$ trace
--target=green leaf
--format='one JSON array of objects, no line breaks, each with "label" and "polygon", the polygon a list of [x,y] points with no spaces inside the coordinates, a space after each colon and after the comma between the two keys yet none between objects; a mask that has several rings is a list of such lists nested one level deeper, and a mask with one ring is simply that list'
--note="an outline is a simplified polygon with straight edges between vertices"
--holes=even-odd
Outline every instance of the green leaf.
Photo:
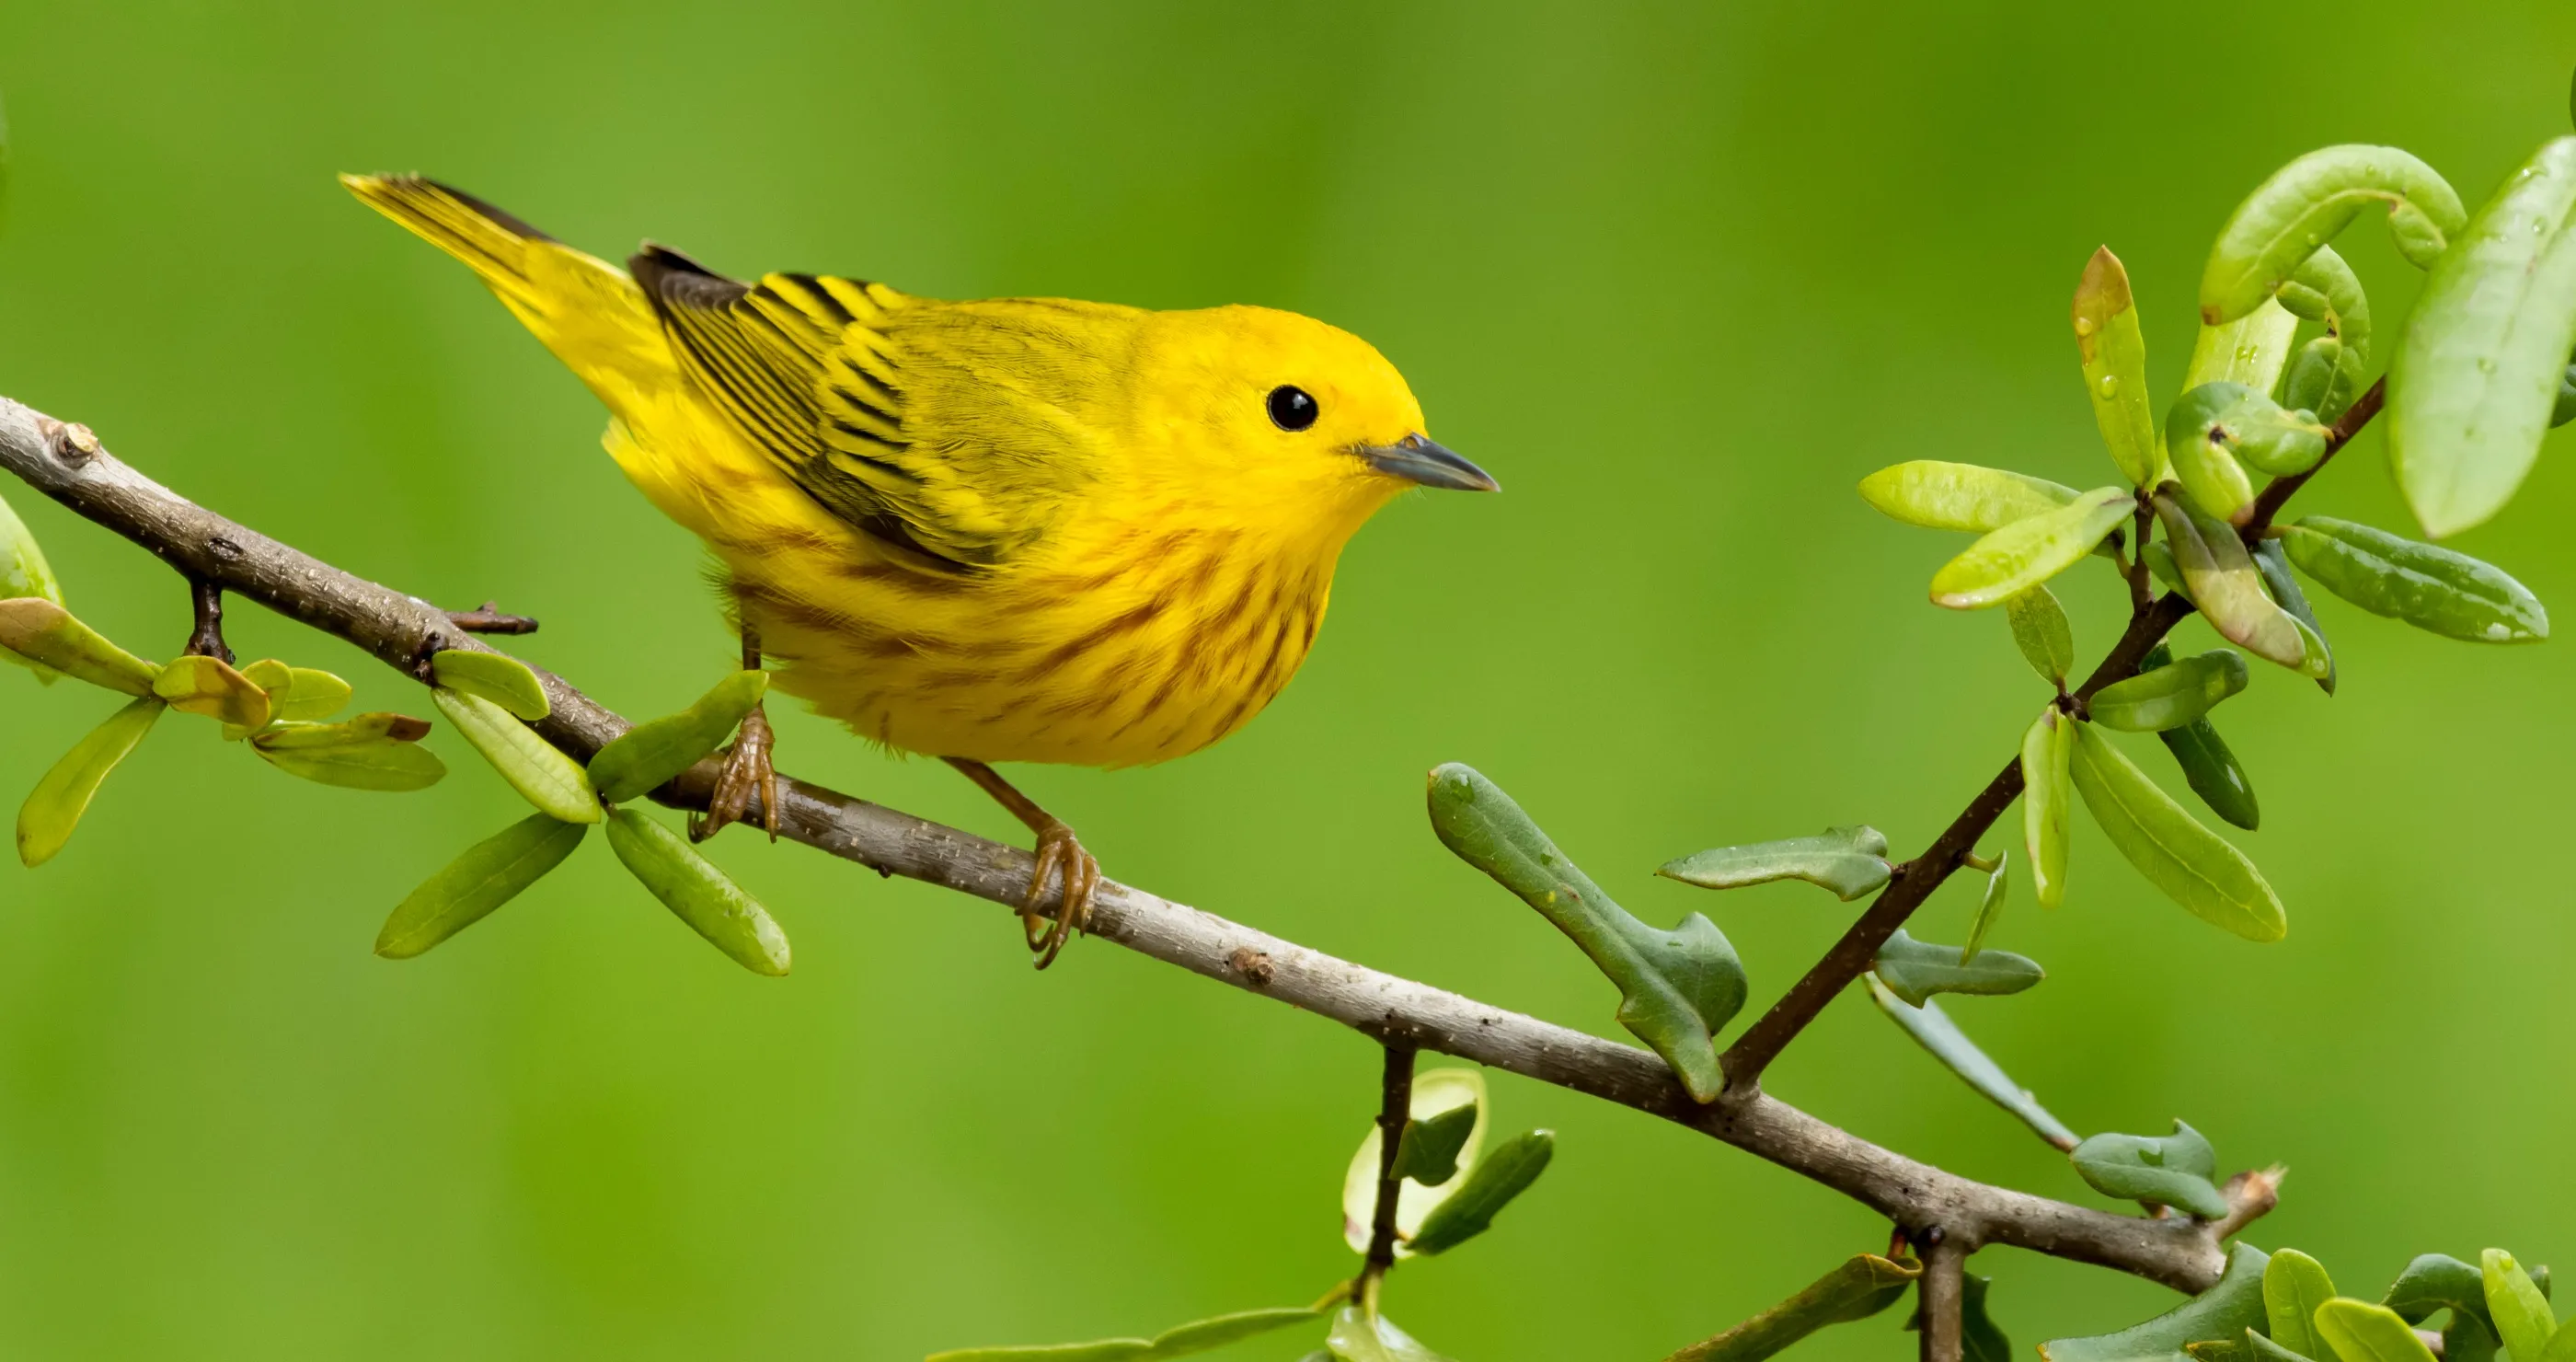
[{"label": "green leaf", "polygon": [[383,958],[400,959],[418,956],[491,913],[556,867],[581,843],[588,826],[564,822],[536,813],[472,847],[420,885],[395,908],[381,928],[373,950]]},{"label": "green leaf", "polygon": [[1484,1115],[1480,1106],[1472,1104],[1447,1110],[1427,1119],[1408,1120],[1399,1144],[1396,1175],[1429,1188],[1447,1183],[1457,1173],[1459,1156],[1471,1132],[1475,1130]]},{"label": "green leaf", "polygon": [[2225,1217],[2231,1206],[2213,1181],[2216,1169],[2214,1152],[2207,1140],[2178,1119],[2173,1134],[2162,1138],[2120,1134],[2102,1134],[2087,1138],[2069,1153],[2078,1174],[2097,1191],[2114,1198],[2175,1207],[2210,1221]]},{"label": "green leaf", "polygon": [[2412,1329],[2389,1308],[2348,1298],[2337,1298],[2324,1303],[2315,1313],[2315,1331],[2344,1362],[2433,1362],[2433,1355]]},{"label": "green leaf", "polygon": [[264,727],[270,720],[270,704],[267,693],[231,666],[211,656],[185,655],[161,669],[153,684],[153,695],[180,711],[216,719],[230,729],[245,733]]},{"label": "green leaf", "polygon": [[[270,765],[292,776],[336,787],[383,792],[409,792],[426,788],[444,778],[447,768],[435,753],[417,745],[417,731],[427,728],[423,721],[390,714],[362,715],[348,724],[304,725],[271,728],[252,739],[252,750]],[[392,720],[409,727],[410,738],[370,732],[374,720]]]},{"label": "green leaf", "polygon": [[[1464,1116],[1468,1131],[1453,1158],[1458,1169],[1472,1169],[1480,1158],[1488,1122],[1487,1089],[1480,1071],[1452,1066],[1418,1072],[1412,1087],[1408,1125]],[[1347,1168],[1343,1196],[1344,1239],[1354,1253],[1365,1253],[1371,1242],[1376,1195],[1382,1162],[1382,1131],[1372,1122]],[[1454,1175],[1436,1185],[1410,1179],[1399,1183],[1395,1226],[1397,1234],[1396,1255],[1400,1260],[1412,1254],[1406,1241],[1417,1232],[1432,1210],[1464,1186]],[[1405,1156],[1400,1142],[1399,1161]]]},{"label": "green leaf", "polygon": [[661,823],[622,805],[610,811],[607,829],[610,846],[631,874],[678,917],[709,942],[752,972],[775,977],[787,975],[791,961],[790,942],[762,905]]},{"label": "green leaf", "polygon": [[131,702],[89,733],[43,776],[20,809],[16,832],[18,854],[24,865],[33,868],[51,859],[66,844],[106,776],[136,747],[167,707],[161,700],[146,697]]},{"label": "green leaf", "polygon": [[2549,1301],[2509,1252],[2490,1247],[2481,1256],[2483,1292],[2496,1335],[2515,1362],[2539,1362],[2558,1325]]},{"label": "green leaf", "polygon": [[2332,652],[2310,604],[2291,571],[2282,539],[2265,538],[2252,548],[2251,555],[2265,588],[2278,606],[2303,628],[2302,641],[2305,652],[2302,670],[2312,677],[2327,695],[2334,694],[2337,678]]},{"label": "green leaf", "polygon": [[2423,1254],[2410,1261],[2381,1302],[2396,1311],[2411,1326],[2446,1308],[2471,1314],[2482,1321],[2488,1316],[2481,1268],[2444,1254]]},{"label": "green leaf", "polygon": [[496,652],[472,650],[441,650],[432,656],[434,685],[487,700],[526,722],[546,719],[552,708],[542,684],[531,669],[516,659]]},{"label": "green leaf", "polygon": [[2136,498],[2129,488],[2109,487],[2087,492],[2063,508],[2017,521],[1985,535],[1937,572],[1929,589],[1933,603],[1955,609],[1988,608],[2051,578],[2086,556],[2135,511]]},{"label": "green leaf", "polygon": [[2008,1335],[1991,1319],[1986,1302],[1992,1280],[1973,1273],[1963,1273],[1962,1310],[1962,1362],[2015,1362]]},{"label": "green leaf", "polygon": [[2263,1286],[2270,1340],[2292,1352],[2333,1362],[2312,1326],[2317,1309],[2337,1294],[2329,1276],[2317,1259],[2296,1250],[2286,1249],[2273,1253],[2264,1275]]},{"label": "green leaf", "polygon": [[1344,1306],[1335,1316],[1326,1340],[1328,1352],[1342,1362],[1449,1362],[1415,1340],[1389,1320],[1354,1304]]},{"label": "green leaf", "polygon": [[2305,645],[2294,622],[2264,593],[2258,571],[2234,528],[2205,516],[2161,492],[2153,499],[2157,515],[2195,607],[2224,637],[2277,664],[2299,670],[2305,663]]},{"label": "green leaf", "polygon": [[1864,1253],[1856,1255],[1792,1296],[1724,1332],[1671,1354],[1664,1362],[1760,1362],[1779,1353],[1826,1326],[1862,1319],[1881,1312],[1904,1295],[1921,1276],[1921,1266]]},{"label": "green leaf", "polygon": [[568,822],[588,823],[601,821],[600,802],[584,770],[497,704],[480,697],[437,686],[432,692],[435,704],[505,780],[541,812]]},{"label": "green leaf", "polygon": [[[2248,1362],[2313,1362],[2308,1355],[2286,1347],[2249,1327],[2243,1337],[2243,1344]],[[2335,1362],[2330,1355],[2315,1362]]]},{"label": "green leaf", "polygon": [[2059,601],[2043,584],[2016,594],[2005,602],[2007,615],[2016,645],[2041,677],[2062,688],[2075,662],[2071,625]]},{"label": "green leaf", "polygon": [[2284,410],[2266,391],[2220,381],[2185,391],[2168,414],[2165,447],[2186,490],[2205,511],[2235,523],[2243,522],[2252,496],[2242,468],[2247,467],[2278,477],[2305,473],[2324,458],[2330,432],[2309,413]]},{"label": "green leaf", "polygon": [[[0,599],[37,598],[60,606],[63,600],[59,585],[36,540],[5,499],[0,499]],[[32,669],[42,683],[50,685],[59,673],[0,646],[0,660]],[[0,147],[0,164],[5,164],[5,147]]]},{"label": "green leaf", "polygon": [[1261,1309],[1232,1313],[1176,1326],[1151,1339],[1117,1339],[1050,1345],[969,1348],[930,1354],[924,1362],[1155,1362],[1207,1351],[1241,1340],[1323,1317],[1320,1309],[1307,1307]]},{"label": "green leaf", "polygon": [[1874,975],[1863,976],[1881,1011],[1979,1093],[2022,1120],[2028,1127],[2061,1150],[2070,1149],[2078,1143],[2073,1133],[2038,1102],[2031,1092],[2019,1086],[1950,1020],[1936,1001],[1927,999],[1920,1007],[1907,1004]]},{"label": "green leaf", "polygon": [[2098,827],[2144,877],[2192,913],[2252,941],[2276,941],[2286,934],[2286,916],[2280,901],[2247,857],[2198,823],[2090,725],[2079,725],[2072,780]]},{"label": "green leaf", "polygon": [[2552,429],[2576,421],[2576,361],[2572,361],[2562,376],[2551,418]]},{"label": "green leaf", "polygon": [[2540,1362],[2576,1362],[2576,1320],[2562,1324],[2543,1347]]},{"label": "green leaf", "polygon": [[242,668],[242,675],[267,694],[274,721],[307,721],[325,719],[350,701],[352,689],[346,681],[326,671],[292,667],[276,659],[261,659]]},{"label": "green leaf", "polygon": [[2008,896],[2009,866],[2008,852],[1997,852],[1995,868],[1988,875],[1966,944],[1962,948],[1959,958],[1961,966],[1973,962],[1981,951],[1986,938],[2000,918]]},{"label": "green leaf", "polygon": [[2201,327],[2181,390],[2185,392],[2211,382],[2234,382],[2259,391],[2272,391],[2279,381],[2297,330],[2299,319],[2276,301],[2268,300],[2251,313],[2227,324]]},{"label": "green leaf", "polygon": [[2067,870],[2075,721],[2052,705],[2045,708],[2024,735],[2020,761],[2024,782],[2023,801],[2025,849],[2031,866],[2036,898],[2043,908],[2053,908],[2062,903]]},{"label": "green leaf", "polygon": [[[2333,248],[2321,246],[2279,292],[2282,305],[2298,317],[2322,323],[2326,331],[2302,350],[2324,367],[2309,378],[2299,400],[2283,400],[2284,407],[2311,410],[2320,422],[2333,423],[2363,391],[2371,345],[2372,326],[2366,293],[2357,274]],[[2285,389],[2298,382],[2295,371],[2282,380]]]},{"label": "green leaf", "polygon": [[1985,534],[2020,520],[2059,509],[2077,498],[2075,489],[2022,474],[1968,464],[1923,460],[1894,465],[1867,476],[1858,486],[1861,494],[1873,507],[1895,519],[1923,527]]},{"label": "green leaf", "polygon": [[1539,1177],[1553,1157],[1554,1137],[1551,1131],[1536,1129],[1500,1143],[1466,1171],[1462,1185],[1434,1207],[1408,1242],[1414,1254],[1439,1254],[1481,1234],[1491,1227],[1492,1219]]},{"label": "green leaf", "polygon": [[1731,944],[1705,916],[1692,912],[1670,931],[1654,929],[1632,917],[1577,868],[1500,788],[1463,764],[1449,763],[1431,772],[1428,801],[1434,829],[1445,846],[1527,902],[1575,942],[1622,992],[1619,1021],[1663,1057],[1697,1102],[1713,1101],[1725,1085],[1711,1037],[1742,1008],[1747,992],[1745,973]]},{"label": "green leaf", "polygon": [[160,669],[117,647],[52,601],[39,597],[0,600],[0,648],[79,680],[139,698],[150,695]]},{"label": "green leaf", "polygon": [[[2210,721],[2206,717],[2157,733],[2177,762],[2189,785],[2214,812],[2233,825],[2251,830],[2259,826],[2259,805],[2246,773]],[[2170,665],[2173,659],[2168,645],[2159,642],[2141,661],[2141,673]]]},{"label": "green leaf", "polygon": [[2420,268],[2431,268],[2467,220],[2456,193],[2439,174],[2413,155],[2389,146],[2343,145],[2324,148],[2297,158],[2267,179],[2236,209],[2214,245],[2202,279],[2199,298],[2204,323],[2215,325],[2246,315],[2274,295],[2318,247],[2334,239],[2365,207],[2385,210],[2400,253]]},{"label": "green leaf", "polygon": [[342,746],[356,743],[379,742],[416,743],[432,730],[426,720],[389,712],[368,712],[336,724],[282,720],[253,737],[254,746],[276,751]]},{"label": "green leaf", "polygon": [[602,747],[590,762],[588,770],[603,799],[613,803],[638,798],[679,775],[716,750],[766,694],[768,672],[747,669],[728,676],[686,710],[641,724]]},{"label": "green leaf", "polygon": [[2399,338],[2388,373],[2389,455],[2402,493],[2430,535],[2444,537],[2487,520],[2509,502],[2537,456],[2576,337],[2576,234],[2565,229],[2576,216],[2576,137],[2562,137],[2543,146],[2480,211],[2460,246],[2435,265]]},{"label": "green leaf", "polygon": [[2102,688],[2086,705],[2092,721],[2125,732],[2159,732],[2193,723],[2221,702],[2242,691],[2248,683],[2247,667],[2241,655],[2229,649],[2219,649],[2171,662]]},{"label": "green leaf", "polygon": [[1819,835],[1706,850],[1670,861],[1656,871],[1660,875],[1704,888],[1728,889],[1788,879],[1804,880],[1832,891],[1847,902],[1879,889],[1890,878],[1891,867],[1885,857],[1889,845],[1883,834],[1865,825],[1831,828]]},{"label": "green leaf", "polygon": [[1962,963],[1960,949],[1916,940],[1900,928],[1881,946],[1872,969],[1889,992],[1918,1008],[1933,994],[1944,993],[1997,996],[2021,992],[2045,978],[2040,965],[2024,956],[1998,950],[1981,951],[1968,963]]},{"label": "green leaf", "polygon": [[2156,444],[2145,366],[2145,349],[2128,277],[2120,260],[2105,246],[2098,249],[2088,262],[2072,302],[2072,321],[2097,424],[2115,463],[2135,487],[2150,488],[2162,481],[2162,456]]},{"label": "green leaf", "polygon": [[2211,384],[2188,391],[2167,415],[2166,450],[2175,479],[2194,507],[2234,526],[2250,520],[2256,495],[2249,476],[2227,440],[2205,438],[2191,404],[2208,395],[2252,391],[2225,384]]},{"label": "green leaf", "polygon": [[2266,1324],[2262,1283],[2268,1255],[2240,1241],[2231,1247],[2225,1271],[2218,1284],[2170,1311],[2125,1330],[2106,1335],[2054,1340],[2039,1345],[2043,1362],[2136,1362],[2140,1359],[2175,1358],[2191,1342],[2236,1338],[2244,1331]]},{"label": "green leaf", "polygon": [[2150,542],[2141,555],[2158,581],[2187,601],[2191,598],[2188,587],[2168,545],[2161,542]]},{"label": "green leaf", "polygon": [[2359,607],[2451,638],[2485,642],[2531,642],[2548,637],[2546,609],[2528,589],[2498,568],[2450,550],[2409,540],[2363,524],[2312,515],[2282,529],[2280,539],[2292,561],[2331,592]]}]

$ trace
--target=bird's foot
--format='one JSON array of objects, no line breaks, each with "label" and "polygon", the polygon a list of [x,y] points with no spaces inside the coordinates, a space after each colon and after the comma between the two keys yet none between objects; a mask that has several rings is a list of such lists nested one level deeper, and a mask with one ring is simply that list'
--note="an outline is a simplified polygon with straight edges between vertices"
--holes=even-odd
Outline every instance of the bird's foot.
[{"label": "bird's foot", "polygon": [[726,749],[706,815],[690,817],[689,834],[693,842],[706,840],[731,824],[745,820],[755,791],[760,797],[760,822],[774,843],[779,835],[780,804],[775,770],[772,761],[773,733],[761,707],[755,706],[743,717],[735,741]]},{"label": "bird's foot", "polygon": [[[1036,863],[1023,905],[1024,932],[1039,970],[1052,964],[1073,932],[1087,930],[1093,898],[1102,877],[1098,862],[1081,844],[1068,824],[1049,818],[1046,825],[1037,829]],[[1056,910],[1052,918],[1040,910],[1051,875],[1059,879],[1061,886]]]}]

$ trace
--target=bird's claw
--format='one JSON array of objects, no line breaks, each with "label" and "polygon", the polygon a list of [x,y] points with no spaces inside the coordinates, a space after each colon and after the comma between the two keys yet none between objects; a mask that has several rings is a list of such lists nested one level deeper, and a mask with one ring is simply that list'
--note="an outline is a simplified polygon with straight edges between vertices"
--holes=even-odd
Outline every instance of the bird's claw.
[{"label": "bird's claw", "polygon": [[760,797],[760,822],[774,843],[779,835],[780,804],[772,756],[773,734],[762,708],[756,706],[744,716],[735,740],[726,750],[705,816],[691,815],[688,834],[693,842],[706,840],[733,823],[745,820],[755,791]]},{"label": "bird's claw", "polygon": [[[1042,970],[1051,965],[1072,933],[1088,929],[1093,898],[1102,877],[1097,860],[1082,846],[1070,827],[1056,820],[1040,830],[1035,849],[1036,862],[1023,906],[1024,932],[1030,949],[1036,954],[1035,967]],[[1040,910],[1051,876],[1061,882],[1057,909],[1051,918]]]}]

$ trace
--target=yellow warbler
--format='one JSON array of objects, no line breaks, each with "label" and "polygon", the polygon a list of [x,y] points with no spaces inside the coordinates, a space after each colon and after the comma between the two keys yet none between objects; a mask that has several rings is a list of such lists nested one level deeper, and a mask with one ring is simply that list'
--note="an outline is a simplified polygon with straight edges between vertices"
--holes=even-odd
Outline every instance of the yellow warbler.
[{"label": "yellow warbler", "polygon": [[[1427,438],[1419,406],[1399,373],[1365,341],[1306,317],[1247,305],[1167,312],[1059,299],[933,301],[860,280],[778,272],[744,284],[649,243],[621,271],[459,191],[414,176],[343,176],[355,195],[467,265],[609,407],[608,453],[658,508],[705,541],[721,561],[747,667],[780,662],[776,685],[880,744],[948,759],[1036,833],[1039,863],[1023,912],[1041,967],[1083,921],[1100,871],[1068,827],[1011,787],[987,763],[1029,761],[1117,766],[1166,760],[1206,747],[1242,725],[1284,687],[1314,642],[1342,545],[1378,509],[1410,485],[1492,491],[1490,476]],[[702,836],[743,815],[756,788],[773,836],[778,813],[767,720],[755,710],[730,750]],[[1062,886],[1051,923],[1037,912],[1051,877]]]}]

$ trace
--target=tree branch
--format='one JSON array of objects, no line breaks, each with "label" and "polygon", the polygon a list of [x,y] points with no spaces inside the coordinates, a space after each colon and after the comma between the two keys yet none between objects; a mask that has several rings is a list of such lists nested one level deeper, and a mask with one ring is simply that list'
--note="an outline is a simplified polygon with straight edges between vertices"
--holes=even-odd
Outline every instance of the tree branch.
[{"label": "tree branch", "polygon": [[[1655,1055],[1349,962],[1115,882],[1103,881],[1093,909],[1091,936],[1343,1024],[1379,1040],[1437,1051],[1643,1111],[1740,1148],[1852,1198],[1913,1232],[1939,1226],[1961,1252],[2003,1244],[2132,1273],[2188,1293],[2204,1290],[2220,1277],[2226,1255],[2211,1227],[2186,1220],[2117,1215],[1972,1181],[1891,1152],[1754,1090],[1708,1107],[1694,1102]],[[91,434],[0,397],[0,465],[87,519],[129,538],[180,570],[357,646],[408,677],[438,648],[484,648],[434,605],[348,574],[181,498],[109,455]],[[862,865],[956,890],[1018,912],[1034,866],[1030,853],[782,775],[782,836]],[[630,726],[560,678],[540,671],[554,711],[536,730],[580,761]],[[655,794],[673,807],[703,808],[716,766],[707,760]],[[1903,876],[1887,893],[1927,893],[1938,876],[1928,871]],[[2114,658],[2145,652],[2125,638]],[[1946,833],[1938,848],[1966,844]]]},{"label": "tree branch", "polygon": [[1924,1271],[1917,1284],[1920,1362],[1962,1362],[1964,1350],[1963,1329],[1965,1250],[1936,1229],[1924,1249]]}]

